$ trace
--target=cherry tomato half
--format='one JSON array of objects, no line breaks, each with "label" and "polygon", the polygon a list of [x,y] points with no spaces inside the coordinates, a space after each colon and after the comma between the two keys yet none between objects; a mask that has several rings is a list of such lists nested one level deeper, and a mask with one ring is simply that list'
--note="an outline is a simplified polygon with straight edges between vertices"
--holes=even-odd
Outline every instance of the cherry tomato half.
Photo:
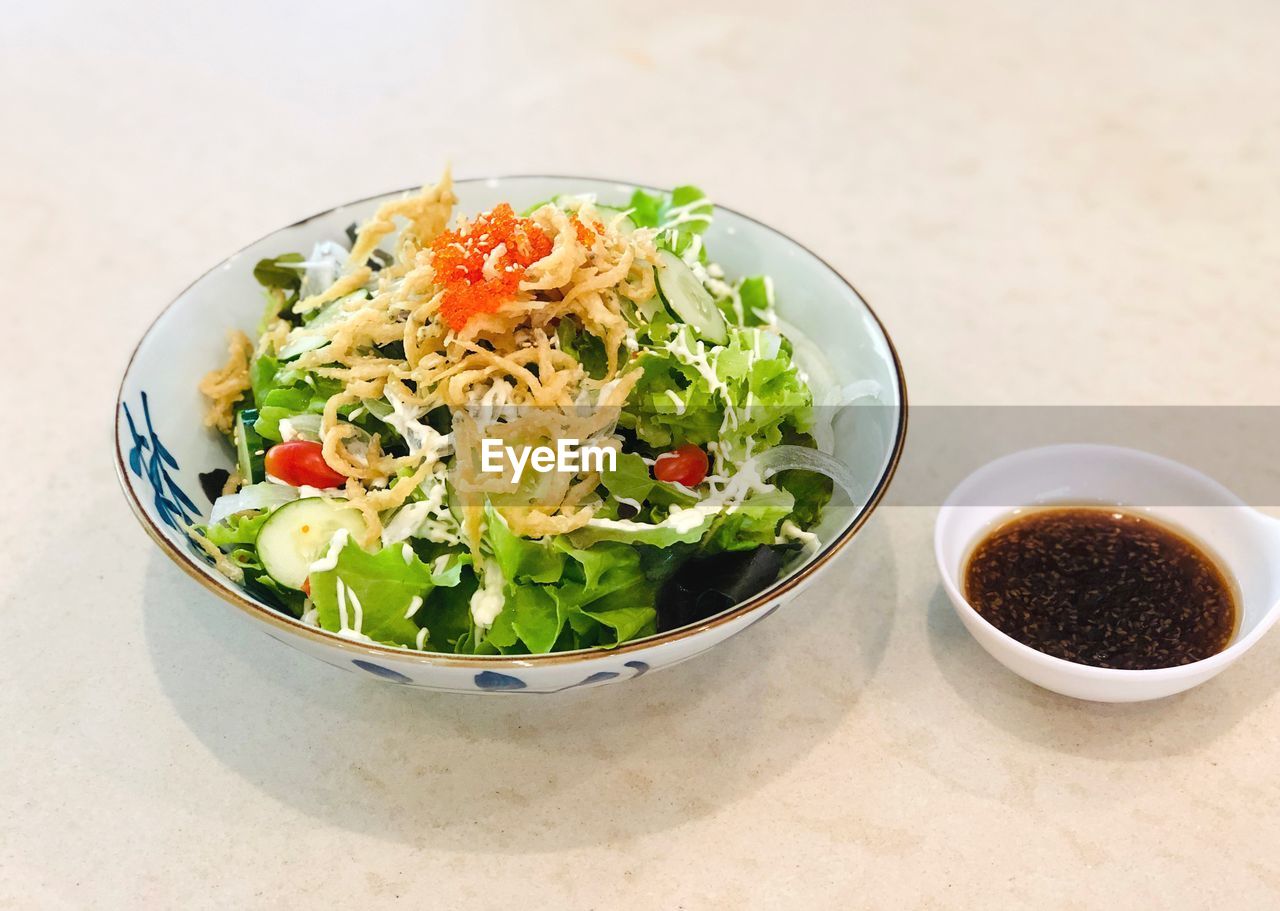
[{"label": "cherry tomato half", "polygon": [[708,458],[704,450],[694,444],[685,444],[673,451],[664,453],[658,456],[653,467],[654,476],[657,480],[678,483],[688,487],[693,487],[701,483],[707,475],[709,467]]},{"label": "cherry tomato half", "polygon": [[293,486],[305,485],[318,488],[331,488],[340,486],[345,483],[346,477],[332,469],[324,460],[322,444],[306,440],[293,440],[277,444],[269,449],[265,456],[265,468],[270,475]]}]

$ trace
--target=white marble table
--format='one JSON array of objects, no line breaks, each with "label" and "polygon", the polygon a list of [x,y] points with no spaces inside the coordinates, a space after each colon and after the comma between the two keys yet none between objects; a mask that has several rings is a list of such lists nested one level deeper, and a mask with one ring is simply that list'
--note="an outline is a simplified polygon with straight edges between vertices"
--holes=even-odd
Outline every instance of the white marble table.
[{"label": "white marble table", "polygon": [[118,492],[107,441],[116,382],[132,345],[160,307],[196,275],[244,242],[329,204],[430,178],[449,157],[460,175],[555,171],[702,185],[718,199],[777,225],[827,257],[868,295],[900,344],[914,404],[1277,404],[1280,11],[1274,4],[1003,3],[775,4],[752,14],[736,4],[467,4],[422,15],[415,4],[298,7],[30,4],[8,8],[0,35],[0,238],[8,383],[0,586],[5,622],[0,727],[0,907],[441,907],[639,908],[780,907],[1275,907],[1280,891],[1280,634],[1203,689],[1154,705],[1104,707],[1072,702],[1033,688],[996,667],[964,633],[937,590],[929,507],[882,509],[822,582],[790,608],[700,660],[632,684],[544,699],[453,699],[403,691],[317,664],[268,639],[186,578],[144,538]]}]

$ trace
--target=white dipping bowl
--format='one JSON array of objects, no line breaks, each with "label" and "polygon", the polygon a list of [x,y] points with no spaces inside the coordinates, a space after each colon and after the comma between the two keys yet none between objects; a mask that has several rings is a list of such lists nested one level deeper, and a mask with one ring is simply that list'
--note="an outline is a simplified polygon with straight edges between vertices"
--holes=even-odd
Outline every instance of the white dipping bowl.
[{"label": "white dipping bowl", "polygon": [[[402,193],[388,193],[326,211],[268,235],[204,273],[163,311],[139,343],[122,380],[116,410],[115,437],[117,467],[128,501],[145,529],[164,553],[198,582],[244,614],[269,635],[335,666],[395,683],[445,691],[475,693],[544,693],[627,680],[697,655],[761,619],[799,592],[855,534],[881,499],[895,470],[906,435],[906,397],[901,365],[885,329],[854,288],[816,255],[767,225],[719,206],[706,242],[729,276],[771,275],[782,318],[822,346],[838,386],[858,386],[861,408],[848,409],[834,425],[834,454],[850,467],[861,489],[851,508],[829,508],[816,531],[823,546],[806,560],[784,569],[783,577],[756,596],[702,622],[626,643],[612,650],[587,650],[517,657],[460,656],[357,643],[310,626],[272,609],[214,570],[180,530],[179,518],[200,521],[210,509],[196,476],[201,472],[234,464],[224,439],[202,425],[203,403],[196,387],[203,374],[225,361],[227,331],[237,328],[254,337],[263,307],[262,291],[251,275],[257,260],[291,251],[306,253],[317,239],[342,239],[347,225],[367,219],[381,203]],[[607,180],[571,177],[525,176],[457,181],[458,213],[477,213],[505,201],[520,210],[559,194],[595,193],[601,203],[624,207],[636,186]]]},{"label": "white dipping bowl", "polygon": [[[1280,618],[1280,522],[1251,508],[1219,483],[1180,463],[1140,451],[1112,446],[1078,444],[1029,449],[991,462],[961,482],[942,507],[935,526],[935,555],[945,589],[962,623],[986,651],[1013,672],[1042,687],[1070,697],[1103,702],[1131,702],[1163,698],[1206,682],[1242,656]],[[1240,615],[1237,631],[1225,651],[1187,665],[1147,670],[1128,670],[1093,667],[1050,656],[1015,640],[984,619],[963,596],[963,571],[969,555],[994,525],[1017,509],[1054,505],[1108,505],[1149,516],[1189,535],[1220,563],[1236,587]]]}]

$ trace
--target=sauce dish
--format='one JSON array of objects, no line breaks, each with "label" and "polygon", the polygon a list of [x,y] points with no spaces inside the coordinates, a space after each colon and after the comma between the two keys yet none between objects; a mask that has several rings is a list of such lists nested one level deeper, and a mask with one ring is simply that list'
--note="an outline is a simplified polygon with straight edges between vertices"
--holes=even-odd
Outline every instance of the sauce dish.
[{"label": "sauce dish", "polygon": [[[940,510],[935,527],[935,555],[944,588],[964,626],[993,658],[1034,684],[1073,698],[1105,702],[1128,702],[1163,698],[1203,683],[1230,666],[1252,647],[1280,616],[1280,522],[1252,508],[1220,484],[1186,465],[1137,450],[1102,445],[1070,444],[1026,450],[997,459],[972,474],[957,486]],[[1184,533],[1215,558],[1235,586],[1239,625],[1224,651],[1184,665],[1143,670],[1127,670],[1088,666],[1050,656],[1019,642],[989,623],[963,596],[965,563],[976,545],[998,522],[1025,508],[1064,505],[1114,505],[1161,522]]]}]

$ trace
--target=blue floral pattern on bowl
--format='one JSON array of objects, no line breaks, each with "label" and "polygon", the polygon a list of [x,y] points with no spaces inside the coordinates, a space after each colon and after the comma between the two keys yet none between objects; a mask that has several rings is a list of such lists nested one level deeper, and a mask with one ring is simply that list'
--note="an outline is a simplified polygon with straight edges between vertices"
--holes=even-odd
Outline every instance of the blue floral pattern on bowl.
[{"label": "blue floral pattern on bowl", "polygon": [[187,527],[200,516],[199,508],[174,479],[170,472],[179,470],[179,462],[162,443],[154,428],[147,392],[141,391],[142,410],[146,428],[146,435],[141,433],[127,404],[122,405],[132,440],[128,458],[129,469],[140,478],[145,478],[151,489],[155,509],[161,520],[175,530],[185,534]]},{"label": "blue floral pattern on bowl", "polygon": [[[520,678],[512,674],[489,671],[481,671],[474,676],[474,683],[477,688],[484,691],[518,691],[527,690],[528,684]],[[555,692],[601,683],[618,678],[621,674],[615,671],[600,671],[591,674],[579,682],[550,691]],[[648,662],[633,660],[625,663],[625,666],[633,671],[632,678],[639,677],[650,670]]]}]

